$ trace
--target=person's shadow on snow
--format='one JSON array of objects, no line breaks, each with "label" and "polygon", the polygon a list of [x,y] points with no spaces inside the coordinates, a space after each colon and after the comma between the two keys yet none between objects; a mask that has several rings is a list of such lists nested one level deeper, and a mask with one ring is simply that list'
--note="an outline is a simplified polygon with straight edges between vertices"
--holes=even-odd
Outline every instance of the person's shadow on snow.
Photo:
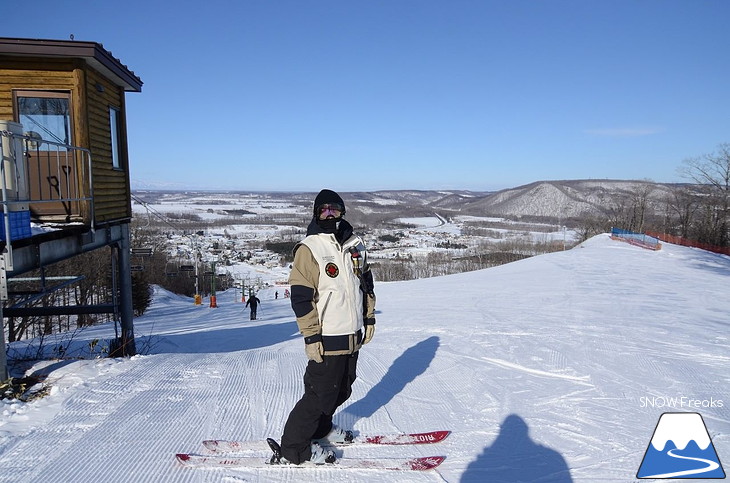
[{"label": "person's shadow on snow", "polygon": [[355,420],[372,416],[378,409],[386,405],[411,382],[426,371],[435,357],[440,341],[439,337],[433,336],[409,348],[395,360],[381,380],[369,390],[366,396],[344,409],[345,413],[355,417]]},{"label": "person's shadow on snow", "polygon": [[468,466],[460,481],[466,483],[486,482],[503,483],[533,482],[538,481],[548,483],[573,483],[567,464],[562,456],[556,451],[538,444],[530,439],[528,426],[522,418],[514,414],[507,417],[501,425],[500,432],[493,444],[485,449],[479,457]]}]

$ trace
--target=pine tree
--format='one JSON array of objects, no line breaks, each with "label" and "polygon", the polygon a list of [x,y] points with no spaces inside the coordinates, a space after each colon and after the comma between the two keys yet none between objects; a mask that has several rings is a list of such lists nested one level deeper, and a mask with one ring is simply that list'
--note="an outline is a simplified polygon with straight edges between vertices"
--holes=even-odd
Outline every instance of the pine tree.
[{"label": "pine tree", "polygon": [[134,316],[142,316],[151,303],[152,299],[152,288],[150,285],[144,272],[134,272],[132,275],[132,300]]}]

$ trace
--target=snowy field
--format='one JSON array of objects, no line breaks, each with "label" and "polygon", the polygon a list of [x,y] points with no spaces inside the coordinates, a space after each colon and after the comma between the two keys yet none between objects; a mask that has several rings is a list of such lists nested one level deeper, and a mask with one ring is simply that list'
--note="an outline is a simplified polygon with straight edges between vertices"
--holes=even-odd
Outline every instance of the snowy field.
[{"label": "snowy field", "polygon": [[[251,250],[251,244],[257,242],[261,246],[269,240],[300,240],[312,214],[309,200],[303,203],[294,194],[276,193],[191,193],[185,192],[151,193],[139,192],[132,206],[135,218],[142,227],[170,216],[164,224],[165,229],[177,226],[177,232],[185,232],[185,225],[177,222],[174,217],[191,216],[211,224],[195,242],[202,250],[203,260],[209,263],[217,258],[210,253],[211,244],[215,241],[233,245],[233,254]],[[447,218],[434,212],[431,216],[407,217],[396,217],[391,221],[404,224],[408,227],[394,229],[390,223],[369,225],[362,235],[368,244],[372,258],[386,259],[410,255],[424,257],[433,252],[449,253],[455,257],[463,257],[466,250],[447,246],[461,246],[480,253],[484,251],[483,244],[517,241],[546,244],[560,241],[570,247],[579,236],[574,229],[561,228],[559,221],[556,225],[527,223],[500,218],[460,215]],[[181,257],[182,263],[192,263],[192,243],[189,235],[169,235],[169,254]],[[238,261],[234,258],[229,265],[218,264],[218,273],[229,272],[235,279],[260,269],[259,264]],[[376,199],[367,202],[383,207],[396,206],[397,201],[384,199]],[[280,276],[270,277],[257,273],[256,277],[269,282],[282,280]],[[380,239],[385,235],[393,236],[394,232],[398,234],[398,242],[385,242]],[[352,210],[373,213],[378,211],[361,204]],[[484,233],[470,235],[468,227],[483,229]],[[270,260],[278,260],[279,256],[269,251]],[[261,223],[268,217],[272,222]]]},{"label": "snowy field", "polygon": [[[279,438],[288,413],[302,392],[301,379],[306,359],[287,299],[274,300],[274,289],[261,291],[260,320],[252,321],[234,294],[219,294],[219,308],[195,307],[191,300],[157,290],[151,309],[135,322],[138,348],[147,352],[129,359],[58,360],[41,362],[27,368],[27,374],[46,374],[52,394],[30,403],[0,402],[0,482],[340,482],[570,482],[633,482],[661,413],[677,411],[700,412],[727,473],[730,458],[730,298],[730,257],[667,244],[656,253],[600,236],[572,249],[476,272],[405,282],[377,283],[377,331],[373,342],[363,349],[353,395],[336,416],[336,423],[365,433],[446,429],[454,431],[446,441],[435,445],[339,449],[346,456],[446,455],[446,461],[435,471],[398,473],[376,470],[275,468],[262,470],[184,468],[175,463],[175,452],[203,452],[200,442],[207,438],[248,439]],[[115,336],[112,325],[92,327],[73,339],[76,346]]]}]

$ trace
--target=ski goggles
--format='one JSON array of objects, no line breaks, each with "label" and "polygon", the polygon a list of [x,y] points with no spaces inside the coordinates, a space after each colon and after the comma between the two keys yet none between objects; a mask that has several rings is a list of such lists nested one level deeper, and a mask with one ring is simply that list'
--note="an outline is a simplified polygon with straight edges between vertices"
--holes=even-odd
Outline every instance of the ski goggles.
[{"label": "ski goggles", "polygon": [[329,203],[318,206],[317,211],[319,217],[331,215],[335,217],[339,217],[344,212],[344,208],[341,204],[335,203]]}]

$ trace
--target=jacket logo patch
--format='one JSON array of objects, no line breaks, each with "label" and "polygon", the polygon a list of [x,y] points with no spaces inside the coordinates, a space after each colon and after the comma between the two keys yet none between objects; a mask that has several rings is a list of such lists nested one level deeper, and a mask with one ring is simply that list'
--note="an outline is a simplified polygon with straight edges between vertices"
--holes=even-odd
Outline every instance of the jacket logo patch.
[{"label": "jacket logo patch", "polygon": [[325,267],[325,272],[329,277],[334,278],[338,276],[339,272],[339,268],[334,263],[330,262]]}]

